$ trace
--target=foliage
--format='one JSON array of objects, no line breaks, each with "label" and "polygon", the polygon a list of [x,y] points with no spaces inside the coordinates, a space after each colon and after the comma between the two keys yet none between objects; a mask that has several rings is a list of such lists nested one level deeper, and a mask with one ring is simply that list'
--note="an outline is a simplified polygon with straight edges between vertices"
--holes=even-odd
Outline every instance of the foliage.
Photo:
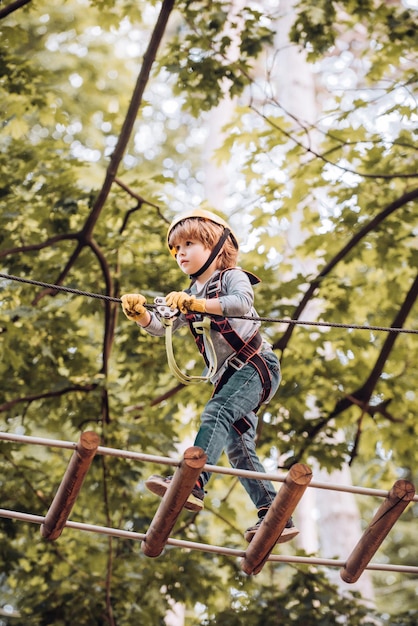
[{"label": "foliage", "polygon": [[291,30],[291,36],[292,40],[309,48],[312,57],[316,57],[326,52],[337,43],[338,36],[347,34],[352,29],[359,31],[363,29],[367,32],[367,40],[372,42],[374,50],[387,57],[394,55],[398,62],[408,49],[414,48],[414,43],[416,23],[416,16],[413,10],[405,8],[402,3],[392,2],[381,3],[370,0],[351,0],[344,2],[332,0],[322,0],[311,5],[302,0],[296,5],[296,17]]},{"label": "foliage", "polygon": [[[255,73],[276,57],[274,30],[281,27],[281,15],[247,6],[236,16],[226,2],[200,2],[161,3],[169,18],[166,30],[158,23],[160,4],[151,2],[73,0],[69,2],[16,4],[10,12],[0,9],[0,97],[4,104],[0,142],[0,252],[3,273],[67,286],[116,298],[122,293],[137,290],[152,298],[186,285],[165,249],[165,230],[175,210],[204,200],[202,140],[207,113],[231,94],[237,105],[216,157],[235,189],[225,213],[244,241],[249,218],[254,235],[240,262],[264,279],[256,292],[258,313],[272,319],[316,319],[343,325],[320,327],[267,322],[262,329],[282,358],[283,380],[280,392],[260,417],[260,453],[267,458],[272,447],[279,450],[281,467],[313,458],[330,470],[349,460],[360,484],[388,489],[397,477],[416,479],[417,450],[416,393],[416,335],[350,328],[344,325],[417,328],[417,191],[413,44],[411,27],[415,14],[396,3],[345,2],[298,3],[291,37],[321,63],[318,87],[323,106],[320,119],[311,122],[291,116],[275,94],[273,73],[259,80]],[[117,302],[42,289],[2,278],[0,305],[0,417],[3,431],[75,441],[88,428],[100,433],[103,445],[173,457],[195,431],[200,408],[212,391],[207,387],[180,388],[168,373],[163,340],[148,337],[121,317]],[[298,571],[292,579],[288,568],[269,565],[258,579],[244,578],[233,559],[167,548],[161,559],[145,559],[136,542],[66,529],[56,544],[41,540],[36,525],[1,519],[0,602],[17,608],[12,624],[162,624],[170,600],[183,602],[190,611],[204,603],[207,623],[258,624],[281,620],[335,624],[346,613],[352,625],[376,618],[352,598],[340,598],[320,572]],[[144,477],[162,467],[102,456],[96,458],[71,515],[72,520],[145,533],[156,510],[155,498],[143,489]],[[44,516],[68,464],[68,451],[0,442],[0,477],[4,508]],[[174,537],[243,548],[242,532],[254,513],[244,507],[236,480],[214,477],[203,515],[181,514]],[[397,589],[396,614],[413,604],[415,591],[398,576],[377,575],[382,609],[390,613],[394,606],[391,590]],[[412,507],[385,548],[384,557],[411,564],[415,513]],[[183,367],[200,369],[192,341],[181,336],[174,345]],[[162,40],[149,76],[140,73],[151,57],[150,34]],[[304,235],[296,250],[289,246],[292,226],[302,220]],[[351,78],[351,89],[330,90],[327,77]],[[333,437],[343,427],[347,439],[337,445]],[[413,624],[407,613],[390,623]]]},{"label": "foliage", "polygon": [[251,80],[249,73],[253,66],[254,60],[267,45],[272,43],[274,32],[268,25],[269,21],[263,14],[249,6],[240,7],[239,12],[228,3],[222,0],[217,2],[187,1],[179,5],[184,20],[176,35],[169,44],[167,52],[159,62],[170,72],[176,76],[176,87],[174,92],[184,97],[186,106],[197,116],[203,111],[207,111],[218,105],[228,91],[231,97],[239,96]]},{"label": "foliage", "polygon": [[239,626],[245,619],[245,624],[249,626],[261,626],[268,624],[284,623],[288,625],[302,623],[307,626],[326,625],[345,623],[353,625],[371,626],[376,623],[374,616],[369,618],[367,609],[360,604],[355,594],[339,595],[336,588],[330,585],[323,573],[316,569],[308,572],[296,571],[285,591],[279,592],[273,592],[270,586],[266,587],[260,586],[254,593],[251,599],[231,598],[231,607],[220,613],[212,620],[202,622],[207,626]]}]

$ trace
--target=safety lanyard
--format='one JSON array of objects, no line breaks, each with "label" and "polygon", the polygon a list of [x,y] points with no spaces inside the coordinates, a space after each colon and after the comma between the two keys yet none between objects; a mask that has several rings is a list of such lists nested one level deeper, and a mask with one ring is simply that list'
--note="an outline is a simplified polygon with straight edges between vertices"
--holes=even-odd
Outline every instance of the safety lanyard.
[{"label": "safety lanyard", "polygon": [[165,303],[165,298],[156,298],[155,300],[161,321],[165,329],[165,339],[167,360],[171,372],[182,384],[187,385],[206,381],[210,380],[217,370],[217,359],[212,339],[210,335],[211,320],[207,316],[193,322],[193,326],[194,332],[201,337],[205,344],[205,350],[207,358],[207,370],[205,375],[200,376],[190,375],[181,371],[176,362],[173,346],[173,322],[179,311],[173,311]]}]

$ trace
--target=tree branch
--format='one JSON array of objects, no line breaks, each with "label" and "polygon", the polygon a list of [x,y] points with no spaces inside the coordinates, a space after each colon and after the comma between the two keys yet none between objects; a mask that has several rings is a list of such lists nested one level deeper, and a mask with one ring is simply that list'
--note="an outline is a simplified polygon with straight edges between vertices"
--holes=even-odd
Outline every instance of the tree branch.
[{"label": "tree branch", "polygon": [[[346,245],[328,262],[315,279],[313,279],[292,316],[292,319],[299,319],[306,306],[315,293],[320,284],[322,279],[330,273],[337,265],[341,261],[348,255],[361,240],[383,222],[387,217],[406,204],[418,198],[418,188],[414,188],[390,204],[377,215],[366,225],[356,233]],[[279,340],[273,344],[273,348],[283,352],[287,345],[296,326],[292,324],[287,329]]]},{"label": "tree branch", "polygon": [[141,209],[143,204],[150,206],[156,209],[159,216],[162,220],[168,224],[169,222],[163,215],[159,206],[145,199],[140,195],[135,192],[118,178],[116,177],[113,181],[117,184],[133,198],[137,200],[137,205],[126,212],[122,225],[119,231],[119,235],[123,233],[127,225],[129,219],[132,214],[137,211]]},{"label": "tree branch", "polygon": [[[113,567],[113,539],[110,535],[107,539],[108,547],[108,554],[106,571],[105,584],[106,609],[108,618],[109,626],[116,626],[116,623],[114,619],[111,595],[111,587]],[[112,526],[112,521],[110,513],[110,506],[108,494],[108,481],[107,460],[104,454],[101,459],[103,479],[103,492],[106,521],[107,526]]]},{"label": "tree branch", "polygon": [[[316,421],[311,427],[307,429],[308,433],[305,442],[296,455],[297,458],[302,458],[304,451],[309,447],[309,441],[313,439],[330,421],[355,404],[360,407],[362,411],[362,415],[366,413],[373,417],[378,413],[393,422],[402,420],[395,418],[387,412],[387,406],[391,400],[384,401],[378,405],[374,406],[370,406],[369,402],[381,375],[382,371],[397,338],[400,333],[390,333],[385,342],[373,368],[365,384],[353,393],[345,395],[342,399],[337,402],[335,408],[330,413]],[[418,275],[417,275],[400,309],[393,322],[392,327],[397,328],[401,328],[418,297]],[[356,434],[356,446],[358,446],[358,442],[361,432],[361,427]]]},{"label": "tree branch", "polygon": [[21,397],[2,404],[0,406],[0,412],[6,411],[20,403],[30,403],[37,400],[46,398],[57,397],[70,393],[79,391],[84,392],[89,392],[94,390],[97,386],[97,384],[93,384],[84,386],[80,385],[76,385],[73,387],[67,387],[60,390],[47,392]]},{"label": "tree branch", "polygon": [[81,233],[75,233],[73,234],[69,234],[57,235],[46,240],[44,242],[11,248],[0,251],[0,258],[2,258],[15,254],[28,252],[41,250],[45,248],[49,247],[61,241],[79,239]]},{"label": "tree branch", "polygon": [[137,200],[139,204],[146,204],[157,209],[159,215],[162,219],[168,223],[168,220],[161,214],[159,206],[145,199],[141,196],[135,192],[119,178],[115,177],[114,182],[118,185],[132,197]]},{"label": "tree branch", "polygon": [[[254,106],[250,104],[249,107],[252,111],[258,115],[273,128],[278,131],[314,158],[319,159],[325,163],[333,166],[342,171],[360,176],[364,178],[391,180],[395,178],[408,179],[418,177],[418,173],[416,172],[401,174],[400,173],[394,174],[374,173],[370,174],[351,169],[334,161],[330,161],[325,155],[326,153],[321,154],[313,149],[308,145],[304,145],[302,141],[297,140],[294,134],[282,128],[271,120],[268,116],[257,110]],[[297,122],[303,129],[306,134],[307,130],[300,120],[296,120],[295,116],[289,114],[280,104],[276,103],[288,116],[297,121]]]},{"label": "tree branch", "polygon": [[[117,171],[131,136],[146,85],[149,79],[150,72],[167,26],[168,19],[174,6],[174,0],[164,0],[147,49],[144,56],[142,64],[128,109],[118,140],[108,166],[102,187],[87,218],[79,238],[79,243],[55,284],[61,284],[80,254],[84,246],[91,243],[93,230],[100,216],[116,176]],[[34,301],[35,305],[45,292]]]},{"label": "tree branch", "polygon": [[[166,400],[170,398],[180,391],[184,388],[184,384],[180,383],[174,387],[170,389],[165,393],[160,395],[155,398],[150,402],[149,406],[155,406]],[[139,405],[135,405],[127,407],[124,410],[125,413],[136,411],[143,411],[147,405],[143,404]]]},{"label": "tree branch", "polygon": [[[361,388],[354,392],[351,396],[347,396],[338,402],[335,408],[329,416],[332,418],[338,415],[353,404],[353,398],[363,403],[368,404],[381,375],[385,364],[389,357],[399,333],[389,333],[382,347],[382,349],[370,374],[367,380]],[[392,328],[402,328],[405,321],[418,297],[418,275],[417,275],[401,307],[392,324]]]},{"label": "tree branch", "polygon": [[149,43],[133,93],[118,141],[112,154],[103,185],[95,202],[91,213],[86,222],[84,231],[87,238],[91,235],[92,231],[105,202],[110,192],[111,186],[115,179],[117,171],[126,149],[126,147],[131,136],[146,85],[149,79],[151,68],[155,60],[158,49],[164,35],[168,20],[174,5],[174,0],[164,0],[162,5],[161,10]]},{"label": "tree branch", "polygon": [[0,10],[0,19],[2,19],[6,17],[15,11],[21,8],[30,2],[32,0],[15,0],[15,1],[11,3],[5,7],[1,9]]}]

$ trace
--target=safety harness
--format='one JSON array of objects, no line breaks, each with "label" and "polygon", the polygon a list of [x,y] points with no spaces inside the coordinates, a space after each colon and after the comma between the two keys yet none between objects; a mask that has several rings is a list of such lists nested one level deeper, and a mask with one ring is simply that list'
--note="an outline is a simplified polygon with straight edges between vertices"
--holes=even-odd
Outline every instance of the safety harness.
[{"label": "safety harness", "polygon": [[[209,320],[209,328],[215,332],[219,332],[235,352],[228,360],[228,365],[215,387],[213,395],[219,392],[234,373],[249,362],[257,371],[263,384],[263,392],[261,400],[255,411],[257,411],[262,403],[266,401],[270,394],[271,388],[271,375],[264,359],[259,352],[262,342],[262,338],[258,330],[247,340],[243,339],[232,326],[227,317],[219,316],[211,316]],[[196,324],[202,323],[203,317],[200,313],[191,312],[186,314],[186,318],[199,350],[203,357],[208,368],[211,366],[211,359],[206,349],[211,345],[207,342],[208,335],[196,330],[199,328]],[[206,290],[206,299],[220,298],[222,289],[222,277],[226,271],[231,271],[238,268],[227,268],[212,278]],[[249,424],[245,422],[246,426],[245,430],[249,429]],[[250,278],[257,278],[250,274]]]},{"label": "safety harness", "polygon": [[[194,312],[189,312],[185,316],[197,346],[205,361],[207,368],[206,374],[202,376],[189,375],[182,372],[176,363],[173,350],[172,335],[172,329],[174,318],[178,315],[178,311],[174,311],[167,306],[164,298],[156,298],[155,301],[160,318],[165,327],[166,341],[166,350],[169,367],[178,380],[185,385],[210,380],[217,370],[217,359],[211,336],[210,331],[219,332],[235,352],[228,360],[228,366],[215,386],[212,396],[218,393],[236,371],[248,363],[254,367],[259,375],[262,382],[263,392],[259,405],[253,411],[257,412],[261,404],[267,400],[271,391],[271,375],[263,357],[259,352],[262,342],[262,338],[258,330],[247,340],[243,339],[232,326],[227,317],[214,315],[209,316]],[[222,293],[222,278],[224,273],[239,268],[229,268],[220,272],[209,283],[206,290],[206,299],[218,298]],[[252,425],[243,417],[232,425],[238,433],[243,435]],[[247,272],[252,283],[258,282],[258,278]]]}]

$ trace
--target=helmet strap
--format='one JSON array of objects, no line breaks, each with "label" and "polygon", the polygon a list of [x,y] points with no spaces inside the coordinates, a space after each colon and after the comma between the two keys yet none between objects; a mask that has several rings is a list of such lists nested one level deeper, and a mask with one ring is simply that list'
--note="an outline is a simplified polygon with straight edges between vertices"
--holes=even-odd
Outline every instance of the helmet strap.
[{"label": "helmet strap", "polygon": [[191,279],[196,280],[199,276],[205,272],[216,258],[220,252],[226,240],[231,233],[230,229],[226,228],[225,227],[224,231],[219,240],[212,250],[210,255],[207,260],[199,270],[193,274],[189,275]]}]

